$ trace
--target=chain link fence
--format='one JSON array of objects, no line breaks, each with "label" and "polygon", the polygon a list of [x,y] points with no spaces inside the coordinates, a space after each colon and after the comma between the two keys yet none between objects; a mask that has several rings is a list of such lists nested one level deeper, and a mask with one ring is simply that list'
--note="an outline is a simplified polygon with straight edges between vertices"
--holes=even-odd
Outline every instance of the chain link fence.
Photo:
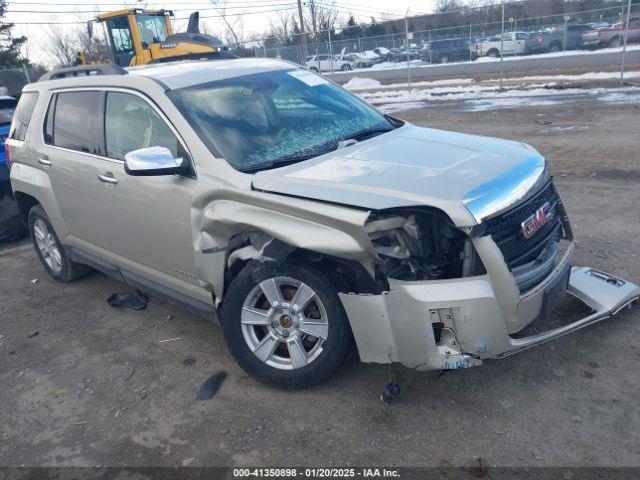
[{"label": "chain link fence", "polygon": [[36,68],[23,66],[23,67],[4,69],[0,69],[0,88],[7,94],[11,96],[18,97],[23,87],[29,83],[36,81],[47,71],[45,68],[39,67]]},{"label": "chain link fence", "polygon": [[[466,10],[459,16],[457,25],[442,27],[438,25],[452,23],[446,19],[451,13],[417,16],[374,24],[381,34],[368,34],[372,26],[353,26],[280,37],[266,37],[243,43],[234,50],[238,56],[283,59],[326,73],[358,69],[403,68],[434,63],[474,61],[481,57],[522,56],[569,50],[594,49],[603,47],[622,48],[626,35],[628,43],[640,42],[640,1],[627,5],[626,1],[610,7],[540,16],[518,15],[517,4],[505,4],[504,23],[501,17],[500,5]],[[615,32],[604,40],[587,44],[584,33],[613,28]],[[630,25],[625,29],[628,6]]]},{"label": "chain link fence", "polygon": [[[526,15],[517,3],[504,4],[504,16],[500,4],[446,13],[416,16],[382,22],[321,30],[299,34],[258,38],[233,46],[236,56],[281,59],[296,63],[315,71],[331,74],[342,71],[386,69],[406,69],[409,80],[411,67],[439,63],[475,61],[483,57],[527,56],[542,53],[604,47],[623,48],[626,43],[640,42],[640,0],[624,0],[618,4],[602,8],[537,16]],[[23,68],[0,69],[0,87],[5,87],[10,95],[18,95],[24,85],[39,78],[46,71],[42,68]],[[603,40],[587,44],[585,38],[600,30],[611,32]]]}]

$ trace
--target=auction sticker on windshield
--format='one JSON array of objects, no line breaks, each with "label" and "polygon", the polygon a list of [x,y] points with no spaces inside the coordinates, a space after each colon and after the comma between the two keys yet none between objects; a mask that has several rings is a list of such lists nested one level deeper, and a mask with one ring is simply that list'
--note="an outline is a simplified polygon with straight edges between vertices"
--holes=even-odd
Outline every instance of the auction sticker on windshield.
[{"label": "auction sticker on windshield", "polygon": [[286,72],[291,76],[299,80],[307,85],[312,87],[322,85],[329,83],[327,80],[320,76],[308,71],[301,69]]}]

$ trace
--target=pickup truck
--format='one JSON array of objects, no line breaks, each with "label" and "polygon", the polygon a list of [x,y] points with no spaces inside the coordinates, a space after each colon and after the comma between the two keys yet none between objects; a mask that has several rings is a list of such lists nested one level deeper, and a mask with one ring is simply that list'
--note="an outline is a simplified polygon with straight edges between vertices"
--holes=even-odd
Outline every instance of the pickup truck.
[{"label": "pickup truck", "polygon": [[520,55],[525,53],[525,44],[530,35],[525,32],[505,32],[503,42],[500,35],[495,36],[483,41],[475,43],[471,46],[473,57],[480,57],[485,56],[495,58],[501,56],[501,48],[504,48],[503,55]]},{"label": "pickup truck", "polygon": [[[595,29],[585,32],[582,36],[582,45],[586,47],[597,48],[607,47],[616,48],[621,46],[624,40],[625,30],[625,22],[618,22],[610,27]],[[636,15],[629,18],[629,27],[626,31],[628,42],[640,41],[640,15]]]},{"label": "pickup truck", "polygon": [[582,45],[582,35],[586,32],[594,29],[594,24],[575,24],[571,25],[567,25],[566,38],[563,26],[549,31],[530,34],[530,38],[525,41],[525,49],[526,53],[558,52],[564,50],[566,40],[566,50],[573,50],[580,49]]}]

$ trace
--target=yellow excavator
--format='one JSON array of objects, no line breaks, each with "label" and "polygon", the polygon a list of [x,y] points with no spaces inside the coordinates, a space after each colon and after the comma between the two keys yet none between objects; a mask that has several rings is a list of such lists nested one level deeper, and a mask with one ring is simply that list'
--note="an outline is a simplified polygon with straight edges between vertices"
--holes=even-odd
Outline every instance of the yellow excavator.
[{"label": "yellow excavator", "polygon": [[87,23],[87,33],[91,38],[94,33],[94,24],[103,24],[110,52],[79,52],[74,65],[83,65],[97,63],[113,63],[123,67],[142,65],[150,63],[194,59],[236,58],[224,44],[216,36],[200,33],[199,28],[199,13],[195,12],[190,15],[186,32],[174,34],[171,21],[173,14],[170,10],[125,9],[102,14]]}]

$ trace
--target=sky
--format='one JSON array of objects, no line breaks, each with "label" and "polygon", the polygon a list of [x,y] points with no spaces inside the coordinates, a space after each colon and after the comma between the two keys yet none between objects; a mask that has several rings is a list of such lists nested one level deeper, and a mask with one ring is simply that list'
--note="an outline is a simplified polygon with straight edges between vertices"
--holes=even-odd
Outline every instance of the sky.
[{"label": "sky", "polygon": [[[139,2],[131,0],[8,0],[6,20],[15,23],[14,34],[27,36],[28,40],[23,53],[34,62],[51,64],[51,59],[46,50],[47,32],[50,28],[69,29],[84,28],[82,24],[93,17],[96,12],[105,12],[134,6],[171,9],[175,12],[175,29],[185,29],[188,15],[195,10],[200,11],[201,23],[205,25],[207,30],[221,35],[224,31],[224,25],[221,18],[205,18],[220,15],[214,4],[206,0],[196,0],[189,2],[150,0]],[[315,0],[327,5],[331,5],[345,18],[350,12],[359,21],[368,21],[372,16],[379,20],[404,17],[408,8],[409,16],[432,12],[437,0],[396,0],[392,2],[385,0]],[[297,0],[226,0],[228,19],[235,19],[242,14],[242,29],[246,40],[258,38],[278,16],[289,12],[297,14]]]}]

